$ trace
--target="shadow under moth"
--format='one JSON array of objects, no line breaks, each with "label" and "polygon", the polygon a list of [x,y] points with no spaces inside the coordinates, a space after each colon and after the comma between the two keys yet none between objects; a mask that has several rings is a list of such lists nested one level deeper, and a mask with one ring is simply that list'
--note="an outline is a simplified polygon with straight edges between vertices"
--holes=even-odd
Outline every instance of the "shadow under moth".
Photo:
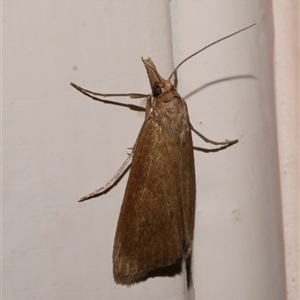
[{"label": "shadow under moth", "polygon": [[[130,285],[147,279],[150,273],[158,269],[174,265],[178,261],[190,259],[192,249],[195,212],[195,201],[196,191],[192,131],[206,142],[216,145],[221,145],[225,148],[238,142],[238,140],[215,142],[205,137],[194,128],[190,122],[186,102],[177,91],[177,71],[180,66],[189,59],[209,47],[255,25],[254,24],[216,41],[189,56],[178,65],[167,79],[161,77],[151,59],[142,59],[148,75],[152,93],[151,95],[134,93],[122,94],[104,94],[92,92],[71,83],[74,88],[95,100],[107,103],[114,102],[100,98],[122,96],[127,96],[131,98],[147,98],[145,119],[131,153],[113,178],[103,187],[79,199],[80,202],[104,193],[113,186],[132,160],[131,167],[124,198],[121,208],[116,231],[113,250],[113,274],[115,282],[122,285]],[[170,82],[174,75],[174,83]]]}]

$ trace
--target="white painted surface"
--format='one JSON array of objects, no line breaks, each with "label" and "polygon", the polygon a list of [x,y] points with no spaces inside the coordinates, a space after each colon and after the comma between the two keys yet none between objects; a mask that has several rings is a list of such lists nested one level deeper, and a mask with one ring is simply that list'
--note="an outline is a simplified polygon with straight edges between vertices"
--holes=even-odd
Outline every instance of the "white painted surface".
[{"label": "white painted surface", "polygon": [[[113,281],[111,255],[115,228],[128,174],[107,194],[94,200],[78,204],[76,199],[107,182],[125,159],[127,150],[134,142],[144,118],[143,114],[120,107],[98,103],[86,98],[68,85],[70,81],[99,92],[149,92],[149,84],[140,56],[151,57],[162,75],[168,77],[173,67],[173,50],[175,64],[193,52],[217,39],[256,22],[257,26],[209,49],[179,68],[179,91],[183,97],[196,92],[187,98],[191,120],[195,127],[211,139],[241,138],[239,144],[218,153],[196,152],[197,186],[197,205],[194,252],[194,280],[197,299],[284,299],[283,250],[277,146],[275,127],[275,107],[272,66],[272,8],[259,1],[158,1],[5,1],[3,4],[3,206],[3,299],[184,299],[183,277],[156,278],[130,288],[116,286]],[[132,103],[144,106],[145,102],[125,99],[125,103]],[[202,141],[195,137],[195,145],[205,147]],[[223,80],[240,75],[241,79]]]},{"label": "white painted surface", "polygon": [[299,1],[295,0],[287,1],[274,1],[273,8],[275,35],[275,46],[274,59],[277,115],[278,141],[279,149],[282,205],[286,269],[287,295],[287,300],[298,300],[300,296],[299,291],[299,199],[299,111]]}]

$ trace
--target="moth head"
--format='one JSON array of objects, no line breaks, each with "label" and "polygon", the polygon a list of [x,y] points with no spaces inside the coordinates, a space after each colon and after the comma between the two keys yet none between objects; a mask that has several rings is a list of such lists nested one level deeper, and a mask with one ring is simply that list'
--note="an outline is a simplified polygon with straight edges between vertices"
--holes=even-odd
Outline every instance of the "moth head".
[{"label": "moth head", "polygon": [[146,59],[142,58],[142,60],[144,64],[148,74],[149,80],[151,87],[153,97],[156,98],[160,97],[164,95],[172,89],[175,89],[174,85],[172,84],[170,80],[166,80],[160,76],[151,58]]}]

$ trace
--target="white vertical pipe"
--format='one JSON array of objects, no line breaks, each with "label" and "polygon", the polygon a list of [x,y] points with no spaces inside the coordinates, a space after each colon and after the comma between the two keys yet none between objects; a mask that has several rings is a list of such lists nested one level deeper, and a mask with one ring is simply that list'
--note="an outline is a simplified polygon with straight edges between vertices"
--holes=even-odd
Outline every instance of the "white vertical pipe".
[{"label": "white vertical pipe", "polygon": [[[284,264],[278,159],[273,71],[273,48],[274,44],[272,12],[270,1],[185,1],[172,1],[172,24],[175,64],[200,48],[218,39],[253,23],[258,24],[254,27],[214,46],[193,58],[179,69],[179,92],[184,96],[194,92],[192,96],[187,98],[192,123],[202,133],[212,139],[217,140],[240,138],[239,143],[225,150],[215,153],[196,153],[197,187],[197,205],[194,247],[194,279],[196,299],[225,299],[248,300],[257,299],[272,300],[285,298]],[[195,136],[194,144],[209,148]]]}]

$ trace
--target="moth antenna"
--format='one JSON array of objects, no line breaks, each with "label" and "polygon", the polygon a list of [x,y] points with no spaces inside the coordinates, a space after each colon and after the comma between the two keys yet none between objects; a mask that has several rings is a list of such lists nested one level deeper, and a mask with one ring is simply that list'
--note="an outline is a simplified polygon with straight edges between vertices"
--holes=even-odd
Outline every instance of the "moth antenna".
[{"label": "moth antenna", "polygon": [[252,27],[256,25],[256,23],[253,24],[238,31],[226,36],[215,41],[201,49],[184,59],[173,71],[169,77],[168,80],[170,80],[175,73],[182,64],[194,56],[198,54],[208,48],[217,43],[235,35]]}]

